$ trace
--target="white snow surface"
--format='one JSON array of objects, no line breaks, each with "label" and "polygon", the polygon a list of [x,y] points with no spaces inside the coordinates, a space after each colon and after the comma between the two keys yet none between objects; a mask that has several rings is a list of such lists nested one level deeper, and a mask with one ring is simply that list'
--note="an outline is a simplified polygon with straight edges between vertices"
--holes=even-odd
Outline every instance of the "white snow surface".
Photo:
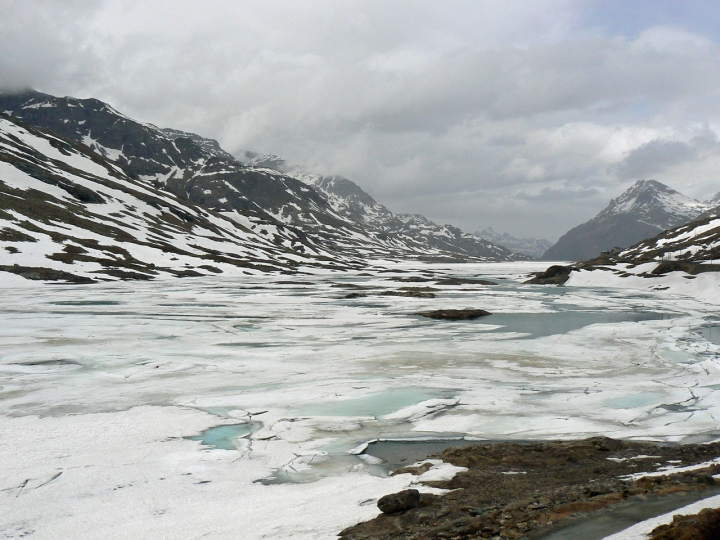
[{"label": "white snow surface", "polygon": [[[369,271],[320,271],[292,278],[273,274],[72,285],[36,284],[23,289],[15,277],[0,281],[0,504],[0,538],[161,538],[328,539],[351,524],[376,516],[378,497],[430,480],[450,477],[460,469],[438,461],[423,476],[393,475],[372,455],[372,440],[461,437],[496,440],[564,439],[603,435],[619,438],[682,441],[714,438],[720,409],[720,347],[702,337],[700,330],[713,322],[717,306],[706,302],[701,291],[673,295],[665,291],[522,285],[529,272],[544,269],[546,263],[429,264],[384,262]],[[408,276],[481,277],[499,285],[444,287],[433,299],[378,296],[371,291],[396,290]],[[484,320],[460,322],[436,321],[414,315],[426,309],[481,307],[494,313]],[[343,284],[367,287],[368,297],[346,299]]]},{"label": "white snow surface", "polygon": [[716,306],[720,304],[720,272],[702,273],[695,276],[689,276],[685,273],[678,271],[650,278],[638,276],[639,273],[650,271],[659,264],[655,262],[629,269],[625,264],[618,264],[611,267],[599,269],[573,271],[565,285],[572,287],[605,287],[619,289],[633,289],[657,292],[659,296],[687,295],[696,297],[701,302]]}]

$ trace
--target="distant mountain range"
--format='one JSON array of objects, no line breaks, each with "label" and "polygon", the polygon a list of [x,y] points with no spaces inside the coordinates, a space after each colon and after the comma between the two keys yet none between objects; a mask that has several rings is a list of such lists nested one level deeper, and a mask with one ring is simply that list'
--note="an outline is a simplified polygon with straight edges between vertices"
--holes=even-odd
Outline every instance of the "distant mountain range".
[{"label": "distant mountain range", "polygon": [[[2,257],[0,267],[9,261],[22,267],[31,258],[33,269],[41,260],[76,261],[96,258],[95,271],[117,276],[169,274],[176,276],[229,270],[225,267],[202,268],[201,259],[222,262],[237,268],[281,268],[289,272],[302,265],[327,267],[361,265],[369,259],[396,259],[506,261],[541,257],[546,260],[587,260],[613,249],[617,251],[694,220],[720,204],[720,192],[705,202],[696,201],[652,179],[637,182],[593,219],[570,230],[553,246],[546,240],[520,239],[488,229],[472,235],[450,225],[439,225],[418,214],[395,214],[347,178],[310,173],[275,155],[243,152],[233,157],[215,141],[190,133],[137,122],[96,99],[60,98],[33,91],[0,95],[1,142],[0,161],[6,169],[0,177],[1,217],[0,248],[13,255],[24,252],[27,256]],[[178,266],[164,256],[140,257],[123,247],[137,262],[124,266],[106,250],[104,256],[57,255],[67,249],[88,249],[83,243],[63,237],[62,224],[73,223],[72,215],[85,216],[82,227],[88,235],[98,223],[107,228],[95,241],[112,248],[112,241],[134,243],[169,254],[173,245],[191,259]],[[24,245],[24,251],[3,238],[21,238],[33,232],[46,234],[60,251],[44,252],[38,260],[27,255],[40,246]],[[215,226],[219,245],[198,251],[194,235],[208,236]],[[102,213],[99,201],[115,200],[124,207],[115,213]],[[146,198],[163,211],[158,215],[137,210]],[[125,218],[144,234],[128,236],[115,230],[126,226]],[[107,182],[121,182],[122,196],[107,194]],[[24,180],[32,189],[12,183],[23,174],[40,182]],[[45,202],[29,205],[20,201],[37,196]],[[90,161],[108,172],[94,173]],[[165,228],[170,237],[156,235]],[[52,209],[65,207],[62,216]]]},{"label": "distant mountain range", "polygon": [[507,233],[500,234],[489,227],[484,230],[479,232],[475,232],[474,234],[496,244],[504,247],[513,252],[523,254],[537,259],[541,258],[544,254],[553,244],[549,241],[544,239],[526,238],[517,238],[512,236]]},{"label": "distant mountain range", "polygon": [[687,223],[714,207],[720,199],[720,193],[704,203],[685,196],[663,184],[654,180],[642,180],[637,182],[616,199],[611,200],[609,205],[593,219],[574,228],[561,237],[557,243],[548,249],[542,257],[546,260],[566,260],[573,261],[590,259],[615,248],[625,248],[645,239],[654,237],[661,232]]},{"label": "distant mountain range", "polygon": [[360,267],[373,258],[409,258],[439,260],[514,260],[521,257],[504,248],[450,226],[439,226],[420,216],[394,215],[347,179],[283,173],[276,163],[243,163],[222,149],[217,142],[197,135],[137,122],[96,99],[59,98],[33,91],[0,95],[0,268],[28,276],[65,276],[58,279],[128,278],[145,279],[165,275],[188,275],[275,270],[293,272],[302,267]]},{"label": "distant mountain range", "polygon": [[514,253],[512,249],[474,234],[465,233],[458,228],[450,225],[438,225],[420,214],[396,214],[377,202],[356,184],[341,176],[326,176],[305,172],[298,167],[275,155],[260,155],[247,151],[239,154],[238,159],[244,160],[246,166],[268,168],[292,176],[317,191],[336,213],[353,222],[387,234],[413,238],[432,248],[469,256],[491,258],[497,260],[521,260],[529,258],[520,252]]}]

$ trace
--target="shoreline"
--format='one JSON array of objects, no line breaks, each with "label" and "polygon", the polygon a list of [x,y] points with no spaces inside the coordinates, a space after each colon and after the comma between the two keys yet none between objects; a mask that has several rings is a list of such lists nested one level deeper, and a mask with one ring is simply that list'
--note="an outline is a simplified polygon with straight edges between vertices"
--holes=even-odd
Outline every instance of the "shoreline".
[{"label": "shoreline", "polygon": [[[560,540],[579,538],[599,540],[648,519],[677,510],[689,504],[720,493],[720,487],[712,477],[720,473],[720,443],[689,444],[625,441],[597,437],[575,441],[511,442],[507,441],[378,441],[376,449],[369,445],[367,452],[375,457],[387,456],[402,466],[391,474],[408,473],[420,475],[429,467],[416,465],[428,459],[439,459],[453,466],[467,468],[449,480],[422,482],[421,487],[449,490],[441,496],[422,492],[417,503],[392,514],[382,513],[373,519],[350,527],[339,533],[342,540],[453,538]],[[420,455],[424,450],[444,446],[433,454]],[[410,451],[401,458],[403,446]],[[587,531],[599,531],[592,535]]]}]

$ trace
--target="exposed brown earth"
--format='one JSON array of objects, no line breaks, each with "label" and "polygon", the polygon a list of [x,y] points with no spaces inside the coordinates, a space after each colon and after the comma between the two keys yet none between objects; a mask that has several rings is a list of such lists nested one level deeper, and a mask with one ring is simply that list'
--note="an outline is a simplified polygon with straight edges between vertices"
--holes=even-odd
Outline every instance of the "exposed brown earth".
[{"label": "exposed brown earth", "polygon": [[648,540],[715,540],[720,539],[720,509],[704,509],[699,514],[689,516],[681,515],[677,515],[670,524],[659,526],[650,533],[652,535]]},{"label": "exposed brown earth", "polygon": [[[436,456],[451,464],[468,468],[448,482],[426,482],[429,486],[453,490],[441,496],[422,494],[416,504],[411,504],[414,498],[405,496],[407,510],[382,514],[373,520],[350,527],[339,534],[343,540],[429,539],[533,539],[580,518],[621,501],[643,500],[648,497],[706,490],[710,493],[715,485],[712,475],[720,473],[720,463],[690,471],[633,480],[627,476],[643,472],[653,472],[668,466],[683,467],[707,462],[720,456],[720,444],[667,446],[651,443],[627,442],[604,438],[594,438],[581,441],[524,443],[493,443],[450,448]],[[421,475],[428,467],[414,467],[397,470]],[[685,536],[665,536],[656,540],[681,539]],[[687,536],[688,540],[707,538],[702,536]]]}]

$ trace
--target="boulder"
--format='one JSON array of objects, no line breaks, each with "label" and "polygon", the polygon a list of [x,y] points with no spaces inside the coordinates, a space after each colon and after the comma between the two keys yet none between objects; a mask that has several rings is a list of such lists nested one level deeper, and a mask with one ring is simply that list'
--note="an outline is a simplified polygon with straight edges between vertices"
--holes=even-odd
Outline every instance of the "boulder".
[{"label": "boulder", "polygon": [[379,499],[377,505],[380,510],[386,514],[395,514],[419,507],[420,503],[420,494],[418,490],[414,489],[409,489],[384,496]]},{"label": "boulder", "polygon": [[492,313],[481,309],[471,309],[444,309],[417,313],[418,315],[434,319],[451,320],[470,320],[489,315]]},{"label": "boulder", "polygon": [[555,284],[560,285],[565,283],[569,278],[569,276],[573,269],[572,266],[553,265],[543,272],[535,274],[535,277],[525,282],[527,284]]}]

